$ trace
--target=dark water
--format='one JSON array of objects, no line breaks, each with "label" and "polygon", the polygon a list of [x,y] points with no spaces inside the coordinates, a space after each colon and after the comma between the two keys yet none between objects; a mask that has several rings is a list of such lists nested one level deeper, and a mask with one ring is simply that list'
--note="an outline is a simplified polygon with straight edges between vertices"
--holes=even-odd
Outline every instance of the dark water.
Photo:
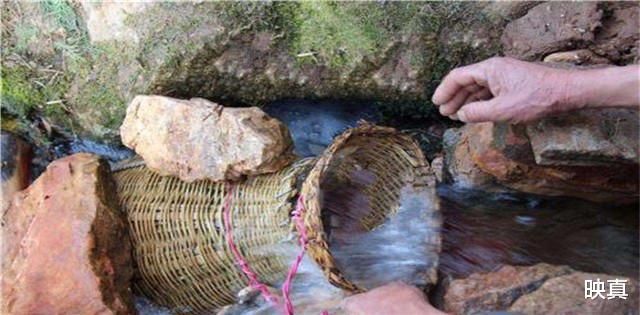
[{"label": "dark water", "polygon": [[336,101],[283,100],[268,105],[264,109],[269,115],[282,121],[289,129],[292,135],[295,146],[295,153],[302,157],[307,157],[319,155],[331,143],[333,138],[341,133],[347,128],[356,126],[359,120],[375,122],[379,119],[373,104]]},{"label": "dark water", "polygon": [[558,265],[568,265],[575,269],[583,271],[638,277],[639,253],[638,205],[616,206],[601,204],[566,198],[540,198],[535,196],[502,194],[492,195],[441,185],[438,190],[441,200],[444,221],[443,230],[443,252],[440,257],[440,271],[455,278],[464,277],[474,272],[493,270],[504,264],[515,265],[530,265],[542,262]]},{"label": "dark water", "polygon": [[133,156],[134,152],[126,147],[106,144],[84,139],[73,139],[73,140],[59,144],[54,147],[54,151],[57,157],[83,152],[96,154],[102,157],[110,163],[114,163]]},{"label": "dark water", "polygon": [[117,145],[107,144],[85,139],[77,138],[68,140],[66,139],[58,139],[52,146],[45,149],[41,148],[36,148],[31,168],[32,178],[35,179],[45,170],[47,165],[54,160],[70,155],[83,152],[95,154],[100,156],[112,165],[116,162],[133,156],[135,153],[131,150],[121,145]]}]

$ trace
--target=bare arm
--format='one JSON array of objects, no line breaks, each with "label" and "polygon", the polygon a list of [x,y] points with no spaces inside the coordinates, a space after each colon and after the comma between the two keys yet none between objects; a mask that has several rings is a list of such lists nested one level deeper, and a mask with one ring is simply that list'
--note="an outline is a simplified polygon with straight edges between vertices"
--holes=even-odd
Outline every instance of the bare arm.
[{"label": "bare arm", "polygon": [[566,101],[570,109],[576,108],[593,107],[636,107],[640,106],[640,67],[635,65],[620,67],[611,67],[600,69],[570,71],[566,74],[569,88],[567,92]]},{"label": "bare arm", "polygon": [[619,106],[640,107],[640,67],[636,65],[623,67],[611,67],[602,69],[582,70],[570,70],[556,69],[537,64],[525,62],[509,58],[492,58],[479,63],[455,69],[447,75],[434,93],[433,102],[440,107],[441,114],[467,122],[498,121],[507,121],[513,123],[532,121],[549,115],[587,107],[608,107]]}]

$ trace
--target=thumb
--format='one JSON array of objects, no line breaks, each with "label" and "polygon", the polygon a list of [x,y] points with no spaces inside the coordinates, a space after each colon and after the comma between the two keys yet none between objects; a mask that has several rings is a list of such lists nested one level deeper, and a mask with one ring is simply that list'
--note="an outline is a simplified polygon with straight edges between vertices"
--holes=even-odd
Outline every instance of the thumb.
[{"label": "thumb", "polygon": [[501,112],[500,100],[498,98],[494,98],[489,100],[484,101],[480,101],[469,103],[465,105],[456,112],[460,121],[470,123],[492,121],[498,121],[504,115]]}]

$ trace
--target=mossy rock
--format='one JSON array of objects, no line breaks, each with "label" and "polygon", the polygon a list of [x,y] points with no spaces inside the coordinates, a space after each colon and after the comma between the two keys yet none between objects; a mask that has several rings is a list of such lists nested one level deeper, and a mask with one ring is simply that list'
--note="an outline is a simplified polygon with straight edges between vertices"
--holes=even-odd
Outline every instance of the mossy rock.
[{"label": "mossy rock", "polygon": [[[160,94],[182,98],[203,97],[231,106],[260,105],[284,98],[334,98],[372,100],[387,106],[381,111],[390,116],[424,117],[429,112],[431,92],[445,73],[457,65],[476,61],[499,52],[498,40],[506,17],[487,14],[486,3],[382,2],[212,2],[190,3],[80,3],[60,1],[48,1],[39,3],[13,3],[6,6],[9,13],[2,16],[11,27],[5,31],[9,38],[3,58],[3,79],[16,82],[2,89],[12,96],[2,101],[3,112],[10,112],[27,121],[43,115],[60,128],[92,139],[116,141],[127,103],[137,94]],[[50,70],[59,71],[53,87],[44,89],[33,82],[44,76],[48,83],[51,78]],[[15,55],[35,66],[26,73],[19,61],[7,63],[7,55]],[[56,110],[41,109],[40,105],[58,101]],[[469,36],[467,30],[478,30]]]}]

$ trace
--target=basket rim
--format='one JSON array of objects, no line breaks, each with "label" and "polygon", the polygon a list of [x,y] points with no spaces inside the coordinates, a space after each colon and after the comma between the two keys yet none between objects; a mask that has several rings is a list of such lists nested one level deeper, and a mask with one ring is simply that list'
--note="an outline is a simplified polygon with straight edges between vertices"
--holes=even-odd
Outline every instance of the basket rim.
[{"label": "basket rim", "polygon": [[345,290],[355,293],[360,293],[366,290],[347,279],[338,268],[335,260],[329,249],[329,243],[322,223],[321,214],[322,210],[321,203],[320,186],[335,155],[350,139],[360,136],[379,136],[390,135],[407,144],[407,148],[416,158],[414,167],[418,173],[430,174],[430,167],[420,147],[412,137],[399,131],[394,128],[381,126],[362,121],[355,127],[348,129],[334,139],[331,145],[320,156],[302,185],[300,192],[305,197],[303,201],[306,209],[303,216],[308,238],[307,249],[309,254],[322,269],[329,282]]}]

